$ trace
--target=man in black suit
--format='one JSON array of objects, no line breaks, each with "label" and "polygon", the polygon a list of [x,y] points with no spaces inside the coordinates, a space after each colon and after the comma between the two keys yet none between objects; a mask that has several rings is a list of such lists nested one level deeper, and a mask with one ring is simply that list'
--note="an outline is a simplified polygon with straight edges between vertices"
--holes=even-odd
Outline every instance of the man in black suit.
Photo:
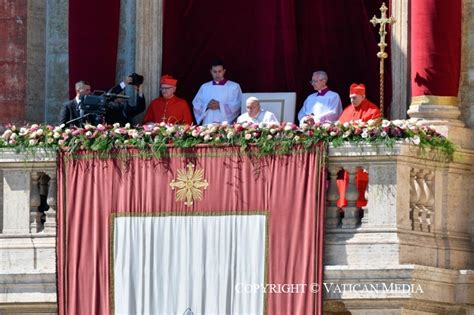
[{"label": "man in black suit", "polygon": [[[65,124],[72,120],[80,117],[80,112],[79,105],[81,101],[81,97],[91,94],[91,86],[89,82],[82,80],[75,83],[76,98],[70,100],[63,104],[60,112],[59,119],[59,124]],[[80,119],[68,124],[66,127],[81,126],[82,122]]]},{"label": "man in black suit", "polygon": [[[144,111],[146,106],[143,91],[143,84],[135,86],[137,93],[137,97],[135,106],[131,105],[127,100],[116,100],[110,103],[105,116],[99,115],[102,123],[112,124],[117,122],[123,125],[131,121],[131,118]],[[91,87],[89,83],[81,80],[75,84],[76,94],[75,98],[63,104],[60,114],[59,121],[60,124],[65,124],[70,121],[76,119],[76,120],[67,124],[67,127],[77,126],[78,127],[82,126],[87,118],[82,119],[78,119],[77,118],[81,117],[80,106],[82,98],[87,95],[91,95]],[[109,93],[116,94],[122,93],[128,84],[132,82],[132,78],[129,76],[122,82],[109,90]],[[98,123],[98,117],[90,117],[89,122]]]}]

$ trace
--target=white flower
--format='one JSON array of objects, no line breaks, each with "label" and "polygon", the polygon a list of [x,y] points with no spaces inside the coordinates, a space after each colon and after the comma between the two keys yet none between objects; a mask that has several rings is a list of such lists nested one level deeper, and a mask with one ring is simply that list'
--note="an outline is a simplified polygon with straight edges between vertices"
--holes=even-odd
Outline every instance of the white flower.
[{"label": "white flower", "polygon": [[13,132],[9,129],[8,129],[3,133],[2,138],[5,140],[9,140],[11,135],[12,135]]},{"label": "white flower", "polygon": [[54,132],[58,133],[62,131],[62,128],[60,126],[56,126],[53,131]]},{"label": "white flower", "polygon": [[271,135],[267,135],[267,139],[270,140],[274,137]]},{"label": "white flower", "polygon": [[115,128],[119,128],[120,126],[120,124],[118,123],[114,123],[113,126]]},{"label": "white flower", "polygon": [[10,140],[16,140],[17,136],[17,134],[15,133],[13,133],[10,138]]},{"label": "white flower", "polygon": [[252,136],[250,133],[248,133],[245,135],[245,139],[247,140],[250,140]]},{"label": "white flower", "polygon": [[415,136],[411,138],[412,143],[416,145],[419,145],[420,143],[420,139],[418,135],[415,135]]},{"label": "white flower", "polygon": [[292,130],[292,126],[288,124],[286,125],[285,125],[284,129],[285,131],[289,131]]},{"label": "white flower", "polygon": [[197,129],[194,129],[191,134],[192,134],[193,137],[198,137],[200,133]]},{"label": "white flower", "polygon": [[368,138],[368,134],[367,130],[364,130],[361,135],[362,138]]},{"label": "white flower", "polygon": [[345,131],[342,137],[345,138],[346,138],[351,135],[351,131],[349,130],[347,131]]},{"label": "white flower", "polygon": [[130,123],[126,123],[125,126],[126,129],[129,129],[131,127]]},{"label": "white flower", "polygon": [[306,123],[304,122],[300,124],[300,128],[304,130],[305,130],[310,126]]},{"label": "white flower", "polygon": [[58,145],[64,145],[64,141],[65,140],[62,139],[58,140]]},{"label": "white flower", "polygon": [[23,127],[21,129],[20,127],[19,135],[25,135],[27,133],[27,129]]},{"label": "white flower", "polygon": [[150,136],[151,134],[152,133],[148,131],[144,133],[146,136]]},{"label": "white flower", "polygon": [[331,124],[329,123],[323,123],[321,126],[322,128],[326,130],[330,128],[331,126]]},{"label": "white flower", "polygon": [[204,141],[208,141],[212,139],[210,135],[208,134],[207,133],[204,137]]},{"label": "white flower", "polygon": [[383,130],[380,134],[381,137],[386,137],[387,135],[388,134],[384,131]]},{"label": "white flower", "polygon": [[294,142],[295,140],[296,142],[300,140],[300,138],[297,134],[294,138]]},{"label": "white flower", "polygon": [[32,125],[31,125],[30,129],[38,129],[39,127],[39,125],[38,124],[34,124]]},{"label": "white flower", "polygon": [[385,127],[383,128],[390,126],[390,121],[389,120],[385,120],[385,118],[382,122],[382,127]]},{"label": "white flower", "polygon": [[248,122],[244,122],[243,124],[242,122],[242,127],[244,128],[248,128],[249,127],[249,123]]},{"label": "white flower", "polygon": [[350,124],[349,122],[345,122],[344,124],[343,122],[343,127],[346,128],[347,128],[351,125]]},{"label": "white flower", "polygon": [[92,136],[92,132],[91,131],[87,131],[85,134],[86,137],[91,137]]},{"label": "white flower", "polygon": [[224,121],[220,124],[225,127],[228,126],[228,122],[226,121]]},{"label": "white flower", "polygon": [[35,139],[31,139],[30,138],[29,143],[31,146],[36,144],[37,142],[37,140]]},{"label": "white flower", "polygon": [[377,120],[371,119],[367,121],[369,127],[370,125],[371,127],[375,125],[376,121]]},{"label": "white flower", "polygon": [[271,134],[275,134],[277,131],[277,129],[273,128],[271,128],[270,131]]},{"label": "white flower", "polygon": [[85,124],[84,129],[88,130],[92,130],[96,128],[92,125],[90,124]]},{"label": "white flower", "polygon": [[234,132],[231,131],[227,133],[227,139],[232,139],[234,136],[235,135]]},{"label": "white flower", "polygon": [[44,135],[42,134],[44,133],[43,129],[38,129],[36,132],[38,136]]},{"label": "white flower", "polygon": [[52,138],[48,138],[47,143],[50,144],[54,142],[54,139]]},{"label": "white flower", "polygon": [[9,142],[9,144],[13,145],[16,144],[16,140],[14,139],[10,139]]},{"label": "white flower", "polygon": [[176,133],[176,128],[173,124],[172,126],[167,127],[166,131],[168,135],[172,135],[175,131]]},{"label": "white flower", "polygon": [[330,132],[330,136],[335,136],[338,134],[336,132],[332,131]]},{"label": "white flower", "polygon": [[398,120],[393,120],[392,122],[395,126],[400,127],[404,124],[404,121],[402,120],[396,119]]}]

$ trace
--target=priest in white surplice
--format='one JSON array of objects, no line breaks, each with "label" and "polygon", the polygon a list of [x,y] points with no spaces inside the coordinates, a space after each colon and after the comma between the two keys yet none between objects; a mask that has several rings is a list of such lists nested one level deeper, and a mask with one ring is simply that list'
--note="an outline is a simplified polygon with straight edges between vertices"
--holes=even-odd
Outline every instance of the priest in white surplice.
[{"label": "priest in white surplice", "polygon": [[210,70],[213,80],[203,84],[192,102],[196,123],[205,125],[213,123],[221,123],[225,121],[232,124],[240,114],[240,110],[242,94],[240,86],[238,83],[224,79],[225,69],[222,61],[217,60],[212,63]]}]

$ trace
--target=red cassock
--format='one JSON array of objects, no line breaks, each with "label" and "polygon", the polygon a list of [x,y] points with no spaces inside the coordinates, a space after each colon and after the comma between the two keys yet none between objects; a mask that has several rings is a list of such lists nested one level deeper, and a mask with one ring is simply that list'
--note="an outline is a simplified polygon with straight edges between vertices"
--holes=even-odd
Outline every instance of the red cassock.
[{"label": "red cassock", "polygon": [[[364,99],[358,107],[355,107],[351,104],[345,109],[338,120],[342,123],[359,120],[366,122],[371,119],[374,119],[382,117],[381,113],[378,107],[366,99]],[[356,202],[356,207],[359,208],[366,206],[367,202],[365,198],[365,191],[368,184],[368,174],[365,170],[357,169],[354,178],[356,188],[360,194]],[[337,185],[339,192],[339,199],[337,202],[337,207],[342,208],[347,206],[347,201],[345,197],[346,192],[349,181],[349,175],[347,171],[343,170],[338,174]]]},{"label": "red cassock", "polygon": [[371,119],[379,118],[382,116],[379,108],[367,99],[364,99],[361,103],[357,108],[351,104],[344,110],[339,119],[340,122],[343,123],[351,121],[361,120],[366,122]]},{"label": "red cassock", "polygon": [[176,96],[174,96],[170,98],[159,97],[153,100],[148,108],[144,118],[144,123],[153,122],[158,123],[163,122],[177,124],[192,124],[193,120],[187,101]]}]

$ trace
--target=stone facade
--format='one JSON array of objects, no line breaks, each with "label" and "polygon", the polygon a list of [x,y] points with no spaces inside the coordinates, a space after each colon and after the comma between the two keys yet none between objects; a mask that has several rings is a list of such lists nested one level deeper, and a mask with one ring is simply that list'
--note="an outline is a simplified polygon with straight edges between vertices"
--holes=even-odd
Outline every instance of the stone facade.
[{"label": "stone facade", "polygon": [[0,46],[0,106],[2,113],[0,117],[0,123],[5,123],[9,121],[23,122],[25,118],[26,88],[27,80],[27,0],[7,0],[1,2],[0,7]]}]

